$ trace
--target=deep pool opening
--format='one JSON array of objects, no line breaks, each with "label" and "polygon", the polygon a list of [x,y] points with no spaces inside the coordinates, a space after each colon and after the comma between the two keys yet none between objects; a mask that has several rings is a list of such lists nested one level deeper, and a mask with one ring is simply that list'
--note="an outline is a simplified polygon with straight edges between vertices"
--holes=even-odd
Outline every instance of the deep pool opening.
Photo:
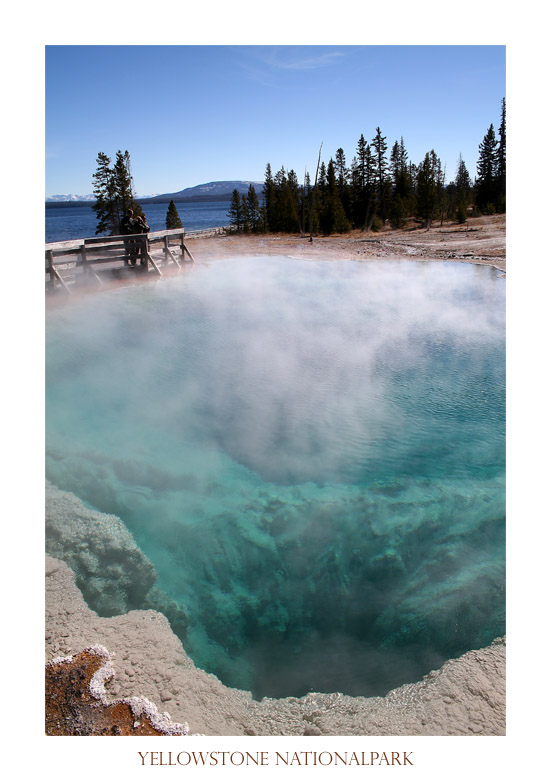
[{"label": "deep pool opening", "polygon": [[[504,632],[504,281],[491,269],[460,264],[384,263],[306,263],[295,259],[266,257],[217,261],[165,284],[113,291],[50,314],[47,325],[47,476],[97,509],[120,517],[157,572],[157,591],[141,602],[164,611],[195,663],[231,686],[252,691],[255,697],[299,696],[313,690],[372,696],[412,681],[471,648],[482,647]],[[86,582],[85,555],[73,564],[82,583]]]}]

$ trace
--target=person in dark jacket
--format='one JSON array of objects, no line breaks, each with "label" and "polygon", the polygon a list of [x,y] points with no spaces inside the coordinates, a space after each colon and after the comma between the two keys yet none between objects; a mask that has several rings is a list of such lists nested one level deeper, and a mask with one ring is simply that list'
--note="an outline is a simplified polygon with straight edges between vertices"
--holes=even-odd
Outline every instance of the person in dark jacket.
[{"label": "person in dark jacket", "polygon": [[128,235],[136,233],[135,226],[135,220],[133,216],[133,212],[132,208],[128,208],[126,214],[122,219],[120,223],[120,235]]},{"label": "person in dark jacket", "polygon": [[[147,222],[145,215],[141,214],[136,218],[135,222],[136,228],[135,232],[138,233],[146,234],[151,230]],[[146,240],[143,240],[139,245],[140,262],[142,266],[147,265],[146,250]]]},{"label": "person in dark jacket", "polygon": [[[133,210],[128,207],[126,214],[121,220],[119,229],[121,235],[131,235],[141,232],[133,216]],[[130,239],[126,239],[124,243],[126,252],[125,265],[136,266],[136,261],[138,249],[136,242]]]},{"label": "person in dark jacket", "polygon": [[146,218],[144,214],[137,216],[135,221],[139,230],[135,232],[147,233],[151,230],[147,222]]}]

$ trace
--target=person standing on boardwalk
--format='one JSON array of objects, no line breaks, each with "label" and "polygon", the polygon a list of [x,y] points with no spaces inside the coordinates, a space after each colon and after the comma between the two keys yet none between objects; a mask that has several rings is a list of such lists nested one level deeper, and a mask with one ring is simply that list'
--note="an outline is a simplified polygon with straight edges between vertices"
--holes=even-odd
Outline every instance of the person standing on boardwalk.
[{"label": "person standing on boardwalk", "polygon": [[147,222],[145,215],[141,213],[135,220],[135,222],[137,229],[135,232],[142,233],[147,233],[151,230]]},{"label": "person standing on boardwalk", "polygon": [[[133,210],[128,207],[126,214],[121,220],[119,229],[121,235],[127,236],[141,232],[133,215]],[[136,266],[136,261],[137,251],[136,242],[130,239],[125,239],[125,248],[126,254],[125,265],[129,265]]]},{"label": "person standing on boardwalk", "polygon": [[[138,233],[146,234],[151,230],[147,222],[145,215],[141,214],[136,218],[135,223],[135,232]],[[140,262],[142,266],[147,265],[147,260],[145,251],[146,249],[145,243],[146,241],[145,239],[139,243],[139,251],[141,258]]]}]

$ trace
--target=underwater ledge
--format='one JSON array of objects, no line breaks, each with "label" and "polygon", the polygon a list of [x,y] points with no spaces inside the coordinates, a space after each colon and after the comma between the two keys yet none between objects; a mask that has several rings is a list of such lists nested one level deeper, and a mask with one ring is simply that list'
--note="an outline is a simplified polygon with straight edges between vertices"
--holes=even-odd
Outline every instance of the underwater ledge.
[{"label": "underwater ledge", "polygon": [[[88,607],[76,583],[74,571],[60,558],[70,558],[58,543],[56,553],[60,559],[46,554],[46,661],[76,653],[99,643],[107,649],[112,658],[114,676],[106,691],[107,698],[146,697],[161,711],[168,711],[174,721],[187,723],[192,734],[220,736],[258,735],[288,736],[299,735],[505,735],[505,638],[497,638],[486,648],[471,651],[423,677],[420,682],[402,685],[382,697],[349,696],[338,693],[310,693],[302,697],[254,700],[250,692],[227,687],[215,676],[197,668],[172,630],[166,616],[154,610],[133,610],[109,617],[101,617]],[[92,512],[75,496],[47,484],[47,518],[51,533],[52,517],[79,516],[77,526],[82,532],[84,519]],[[143,565],[133,548],[131,536],[113,523],[116,517],[94,512],[94,535],[102,525],[108,535],[112,532],[128,561]],[[77,545],[72,535],[73,552],[83,548],[83,537]]]}]

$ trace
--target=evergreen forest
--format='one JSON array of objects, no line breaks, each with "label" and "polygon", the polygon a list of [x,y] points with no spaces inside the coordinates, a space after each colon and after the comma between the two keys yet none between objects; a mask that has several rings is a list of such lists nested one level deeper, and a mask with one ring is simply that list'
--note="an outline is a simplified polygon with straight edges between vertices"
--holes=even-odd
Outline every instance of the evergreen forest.
[{"label": "evergreen forest", "polygon": [[476,175],[473,181],[460,153],[454,179],[446,184],[446,173],[434,149],[427,152],[417,165],[410,160],[402,137],[390,147],[378,126],[370,142],[361,134],[351,161],[348,166],[344,150],[340,147],[328,161],[321,162],[321,146],[314,180],[306,170],[300,183],[296,172],[282,167],[274,174],[268,162],[260,201],[253,185],[249,185],[248,194],[233,192],[228,216],[233,230],[242,233],[286,232],[304,235],[343,233],[354,229],[378,231],[385,225],[400,229],[412,220],[428,229],[433,221],[455,220],[463,224],[469,215],[504,213],[506,204],[506,111],[504,98],[501,105],[501,122],[497,134],[492,123],[480,144]]}]

